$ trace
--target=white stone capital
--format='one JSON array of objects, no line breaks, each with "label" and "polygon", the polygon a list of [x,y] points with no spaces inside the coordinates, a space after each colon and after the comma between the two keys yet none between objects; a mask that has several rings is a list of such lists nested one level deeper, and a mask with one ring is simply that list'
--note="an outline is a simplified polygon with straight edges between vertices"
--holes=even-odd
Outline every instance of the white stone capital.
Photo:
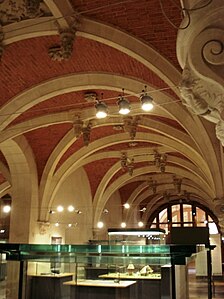
[{"label": "white stone capital", "polygon": [[[187,0],[183,2],[190,10],[186,10],[185,18],[180,28],[188,27],[185,29],[179,29],[177,41],[177,54],[179,62],[183,70],[182,79],[180,85],[180,89],[183,102],[192,112],[203,117],[216,124],[216,133],[217,137],[224,146],[224,21],[224,3],[222,0],[204,1],[194,1],[194,5],[189,8]],[[189,23],[189,27],[185,25]]]}]

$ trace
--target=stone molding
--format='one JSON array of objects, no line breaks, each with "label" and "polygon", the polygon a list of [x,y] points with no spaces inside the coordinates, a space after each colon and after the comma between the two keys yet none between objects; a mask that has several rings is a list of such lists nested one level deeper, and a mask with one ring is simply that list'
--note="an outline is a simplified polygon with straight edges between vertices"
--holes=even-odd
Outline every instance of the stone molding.
[{"label": "stone molding", "polygon": [[3,0],[1,1],[0,14],[0,21],[2,25],[5,25],[19,22],[25,20],[34,18],[38,18],[44,16],[49,15],[50,13],[47,7],[42,0]]}]

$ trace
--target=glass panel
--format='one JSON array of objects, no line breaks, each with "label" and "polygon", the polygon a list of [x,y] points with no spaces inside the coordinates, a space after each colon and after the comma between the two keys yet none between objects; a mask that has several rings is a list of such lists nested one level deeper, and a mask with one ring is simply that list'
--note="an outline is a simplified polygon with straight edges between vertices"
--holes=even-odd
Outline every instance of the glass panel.
[{"label": "glass panel", "polygon": [[181,227],[181,224],[179,223],[172,223],[172,226],[175,227]]},{"label": "glass panel", "polygon": [[180,222],[180,206],[179,204],[177,205],[173,205],[172,208],[172,222]]},{"label": "glass panel", "polygon": [[213,220],[208,214],[208,220],[209,222],[213,222]]},{"label": "glass panel", "polygon": [[218,234],[218,230],[216,224],[213,222],[214,223],[210,223],[208,224],[209,228],[209,232],[211,235],[216,234]]},{"label": "glass panel", "polygon": [[156,225],[158,224],[151,224],[150,228],[156,228]]},{"label": "glass panel", "polygon": [[184,222],[192,222],[192,207],[191,205],[183,204],[183,218]]},{"label": "glass panel", "polygon": [[165,209],[159,213],[159,221],[160,223],[167,222],[167,209]]},{"label": "glass panel", "polygon": [[191,223],[184,223],[184,227],[192,227],[193,225],[192,221]]},{"label": "glass panel", "polygon": [[205,212],[199,208],[197,206],[196,211],[196,216],[197,222],[197,226],[204,226],[207,224],[205,223],[206,219]]}]

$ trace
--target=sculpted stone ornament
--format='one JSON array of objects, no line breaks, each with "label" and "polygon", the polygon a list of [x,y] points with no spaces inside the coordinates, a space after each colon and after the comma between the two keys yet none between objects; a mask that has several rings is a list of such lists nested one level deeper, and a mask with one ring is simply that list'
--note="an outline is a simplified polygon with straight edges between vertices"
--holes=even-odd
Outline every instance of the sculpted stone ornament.
[{"label": "sculpted stone ornament", "polygon": [[200,92],[202,88],[199,84],[200,80],[193,77],[189,69],[190,68],[184,68],[182,76],[182,80],[179,87],[181,93],[183,104],[185,105],[192,110],[195,114],[199,115],[203,115],[209,113],[209,108],[207,102],[201,97]]},{"label": "sculpted stone ornament", "polygon": [[34,18],[41,15],[40,8],[40,0],[26,0],[26,8],[27,14],[30,18]]},{"label": "sculpted stone ornament", "polygon": [[224,147],[224,94],[217,92],[218,88],[215,88],[215,85],[208,82],[203,81],[202,79],[198,78],[194,75],[192,69],[191,72],[188,66],[184,68],[182,76],[182,80],[179,87],[183,104],[188,108],[195,114],[203,117],[212,122],[216,124],[216,135],[221,142]]},{"label": "sculpted stone ornament", "polygon": [[81,136],[83,128],[83,122],[80,118],[79,116],[77,117],[76,117],[73,124],[74,131],[74,135],[77,139],[78,138]]},{"label": "sculpted stone ornament", "polygon": [[[200,0],[190,1],[192,0],[186,0],[185,5],[191,9],[187,12],[190,14],[190,22],[186,29],[178,31],[177,40],[177,58],[183,70],[182,80],[180,86],[180,90],[183,102],[192,112],[216,124],[216,133],[218,138],[224,147],[224,58],[224,25],[223,21],[224,11],[224,0],[215,0],[208,2],[208,5],[202,5]],[[189,20],[187,14],[180,28]]]},{"label": "sculpted stone ornament", "polygon": [[43,1],[39,0],[4,0],[0,2],[0,23],[3,25],[12,24],[10,23],[18,22],[32,18],[35,18],[48,15],[52,15],[48,8]]},{"label": "sculpted stone ornament", "polygon": [[42,235],[46,234],[48,229],[49,229],[50,225],[50,223],[48,222],[43,221],[39,221],[39,233]]},{"label": "sculpted stone ornament", "polygon": [[137,128],[140,118],[141,117],[138,116],[134,117],[128,117],[124,118],[124,123],[123,128],[125,132],[129,133],[131,140],[134,140],[135,136],[136,136]]},{"label": "sculpted stone ornament", "polygon": [[90,142],[90,137],[92,124],[93,123],[89,122],[86,127],[85,125],[82,129],[83,138],[83,142],[85,146],[88,146]]},{"label": "sculpted stone ornament", "polygon": [[53,61],[58,61],[67,60],[71,58],[73,50],[73,45],[75,38],[76,33],[78,25],[78,22],[76,18],[73,24],[70,28],[66,29],[60,29],[59,32],[61,40],[61,45],[56,45],[49,48],[48,53],[50,57]]}]

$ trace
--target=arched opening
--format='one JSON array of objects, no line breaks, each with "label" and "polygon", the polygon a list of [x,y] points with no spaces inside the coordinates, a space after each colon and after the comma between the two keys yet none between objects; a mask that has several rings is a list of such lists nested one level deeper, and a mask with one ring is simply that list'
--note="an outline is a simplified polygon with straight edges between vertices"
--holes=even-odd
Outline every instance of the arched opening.
[{"label": "arched opening", "polygon": [[159,207],[148,219],[148,228],[159,228],[163,229],[168,233],[171,227],[209,227],[210,234],[218,234],[220,230],[218,224],[218,220],[211,210],[195,201],[191,201],[191,202],[183,200],[176,201],[172,201]]}]

